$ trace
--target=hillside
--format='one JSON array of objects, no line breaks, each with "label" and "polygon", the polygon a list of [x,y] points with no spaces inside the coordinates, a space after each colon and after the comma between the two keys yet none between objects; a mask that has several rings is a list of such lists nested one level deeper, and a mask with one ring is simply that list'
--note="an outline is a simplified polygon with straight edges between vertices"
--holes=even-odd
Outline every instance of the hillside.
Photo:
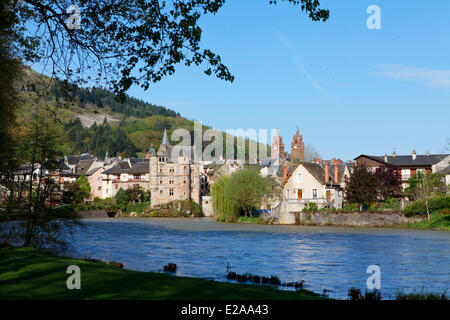
[{"label": "hillside", "polygon": [[21,107],[19,111],[19,125],[24,127],[25,131],[32,121],[34,116],[38,112],[36,106],[40,106],[40,110],[50,110],[55,119],[53,123],[62,134],[62,143],[61,153],[68,154],[78,154],[88,152],[102,158],[107,151],[110,156],[142,156],[152,143],[158,149],[165,127],[170,135],[176,128],[185,128],[192,133],[194,128],[193,121],[186,119],[175,111],[162,106],[154,105],[126,95],[124,102],[119,102],[115,95],[103,88],[81,88],[63,81],[53,80],[46,76],[38,73],[25,66],[23,77],[18,85],[21,101]]}]

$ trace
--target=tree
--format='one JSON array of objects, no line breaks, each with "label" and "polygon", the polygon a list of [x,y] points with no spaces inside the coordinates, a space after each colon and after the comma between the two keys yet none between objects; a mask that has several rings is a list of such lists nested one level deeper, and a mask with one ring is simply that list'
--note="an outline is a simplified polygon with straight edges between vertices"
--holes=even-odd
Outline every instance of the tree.
[{"label": "tree", "polygon": [[212,186],[213,206],[214,214],[217,221],[228,222],[234,222],[237,220],[239,213],[239,208],[238,204],[234,201],[226,197],[225,192],[226,187],[230,179],[230,176],[224,176],[217,179]]},{"label": "tree", "polygon": [[[170,2],[159,0],[131,0],[127,1],[109,0],[100,1],[92,0],[79,1],[79,16],[75,11],[72,0],[14,0],[10,2],[10,11],[14,13],[15,29],[29,31],[16,33],[18,38],[14,41],[22,56],[31,61],[49,62],[55,75],[81,82],[93,81],[109,83],[119,93],[123,93],[135,83],[148,90],[150,84],[174,73],[176,64],[183,63],[188,66],[206,64],[205,74],[212,75],[227,81],[233,81],[234,77],[221,60],[220,56],[207,49],[201,49],[200,45],[202,32],[198,22],[203,15],[216,14],[224,4],[226,0],[179,0]],[[319,0],[283,0],[299,7],[314,21],[327,21],[330,11],[320,8]],[[25,36],[28,32],[33,34],[32,38]],[[272,5],[277,1],[267,1]]]},{"label": "tree", "polygon": [[390,198],[394,198],[399,196],[402,190],[401,181],[401,177],[397,170],[390,166],[383,166],[376,169],[375,174],[377,181],[378,185],[379,197],[384,200]]},{"label": "tree", "polygon": [[376,176],[372,170],[365,166],[358,165],[354,167],[349,177],[345,177],[345,200],[350,203],[358,203],[360,207],[361,212],[363,205],[369,205],[377,200],[378,196],[378,184]]},{"label": "tree", "polygon": [[424,174],[420,173],[417,184],[413,190],[414,197],[416,201],[421,202],[425,205],[427,216],[428,221],[430,221],[429,204],[430,200],[437,195],[441,195],[446,193],[446,185],[442,178],[442,175],[438,173],[431,174]]},{"label": "tree", "polygon": [[88,178],[83,174],[71,185],[70,190],[72,194],[73,198],[73,203],[80,203],[85,199],[89,197],[91,192],[91,187]]},{"label": "tree", "polygon": [[312,144],[308,144],[305,146],[304,153],[304,161],[308,161],[309,162],[314,160],[315,159],[320,159],[321,157],[321,156],[316,150]]},{"label": "tree", "polygon": [[145,191],[138,185],[134,185],[133,187],[126,190],[127,200],[131,202],[139,202],[144,200],[145,198]]},{"label": "tree", "polygon": [[252,168],[245,168],[234,173],[230,178],[225,187],[225,196],[239,205],[243,210],[247,218],[249,213],[252,218],[252,208],[260,205],[264,196],[271,192],[272,185],[269,180],[261,176],[259,170]]},{"label": "tree", "polygon": [[115,199],[117,204],[123,207],[127,205],[129,201],[127,194],[121,187],[116,194],[115,197]]}]

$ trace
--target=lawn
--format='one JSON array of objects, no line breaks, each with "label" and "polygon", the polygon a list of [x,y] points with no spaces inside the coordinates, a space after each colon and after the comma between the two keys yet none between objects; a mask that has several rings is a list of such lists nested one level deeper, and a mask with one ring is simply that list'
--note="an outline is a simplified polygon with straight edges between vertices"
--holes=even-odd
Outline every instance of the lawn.
[{"label": "lawn", "polygon": [[[110,266],[102,262],[97,262],[59,257],[36,249],[3,247],[0,250],[0,299],[125,299],[178,300],[189,299],[194,300],[263,299],[275,300],[279,299],[294,300],[315,300],[324,298],[306,290],[294,292],[290,291],[283,291],[267,286],[215,282],[201,279],[170,276],[166,274],[126,270]],[[66,284],[67,279],[70,275],[65,272],[69,265],[78,265],[81,270],[81,290],[68,290]]]},{"label": "lawn", "polygon": [[426,220],[420,222],[412,223],[405,225],[406,228],[417,229],[433,229],[446,230],[450,231],[450,215],[444,215],[436,213],[430,216],[430,222]]}]

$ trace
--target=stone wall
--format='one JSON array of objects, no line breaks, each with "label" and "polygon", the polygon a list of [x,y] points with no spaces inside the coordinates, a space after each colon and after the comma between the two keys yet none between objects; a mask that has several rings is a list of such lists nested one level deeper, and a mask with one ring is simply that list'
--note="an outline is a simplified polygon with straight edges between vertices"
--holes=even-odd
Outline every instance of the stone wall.
[{"label": "stone wall", "polygon": [[203,215],[206,217],[214,217],[213,204],[213,198],[210,196],[202,196],[202,203],[201,208],[202,206]]},{"label": "stone wall", "polygon": [[104,210],[90,210],[86,211],[81,211],[77,213],[80,217],[84,219],[89,218],[108,218],[108,215],[106,211]]},{"label": "stone wall", "polygon": [[301,212],[297,213],[283,214],[279,216],[279,224],[293,224],[319,226],[336,226],[359,227],[391,227],[425,220],[427,217],[413,217],[409,218],[400,213],[344,213],[322,212]]}]

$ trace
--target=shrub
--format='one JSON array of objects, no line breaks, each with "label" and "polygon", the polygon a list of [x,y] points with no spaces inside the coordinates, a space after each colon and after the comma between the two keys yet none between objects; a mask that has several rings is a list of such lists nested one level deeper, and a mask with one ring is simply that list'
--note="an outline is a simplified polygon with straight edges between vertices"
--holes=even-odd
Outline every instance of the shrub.
[{"label": "shrub", "polygon": [[393,198],[388,198],[386,201],[386,208],[390,209],[394,209],[399,210],[401,207],[401,201],[397,199]]},{"label": "shrub", "polygon": [[342,210],[345,211],[359,211],[359,207],[358,204],[346,204],[343,208]]},{"label": "shrub", "polygon": [[404,212],[405,216],[409,217],[413,217],[413,216],[426,214],[426,208],[424,204],[420,202],[415,202],[405,207]]},{"label": "shrub", "polygon": [[[430,213],[434,213],[439,212],[444,209],[450,209],[450,196],[439,196],[432,198],[429,202],[429,209]],[[407,206],[404,210],[405,215],[409,217],[413,216],[418,215],[426,214],[426,208],[424,203],[417,201]]]},{"label": "shrub", "polygon": [[437,212],[441,210],[442,209],[450,209],[450,196],[439,196],[430,200],[429,204],[429,208],[430,212]]},{"label": "shrub", "polygon": [[306,212],[314,212],[319,210],[317,205],[318,204],[310,202],[312,203],[308,203],[307,207],[306,205],[305,208],[301,211]]},{"label": "shrub", "polygon": [[441,293],[436,293],[426,292],[422,290],[419,292],[414,292],[406,294],[402,292],[397,292],[396,295],[396,300],[448,300],[448,297],[445,291]]},{"label": "shrub", "polygon": [[379,290],[368,291],[366,290],[364,295],[362,294],[360,289],[358,288],[353,287],[349,289],[347,294],[352,301],[364,300],[371,301],[381,300],[381,294]]}]

